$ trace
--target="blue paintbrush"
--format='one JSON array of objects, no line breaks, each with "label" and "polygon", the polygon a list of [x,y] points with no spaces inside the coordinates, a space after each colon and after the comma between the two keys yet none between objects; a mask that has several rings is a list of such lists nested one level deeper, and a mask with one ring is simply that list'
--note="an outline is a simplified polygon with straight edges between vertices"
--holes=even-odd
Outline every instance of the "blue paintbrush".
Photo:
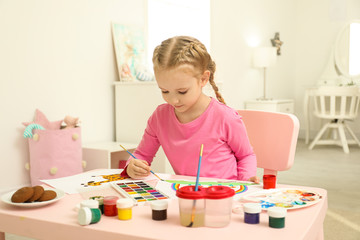
[{"label": "blue paintbrush", "polygon": [[195,187],[195,191],[198,191],[199,179],[201,164],[202,157],[203,151],[203,145],[202,143],[201,147],[199,159],[198,166],[196,181]]},{"label": "blue paintbrush", "polygon": [[[135,159],[137,159],[133,154],[120,144],[121,147],[129,154]],[[164,181],[163,179],[162,179],[156,174],[151,170],[150,171],[151,173],[156,176],[159,180]]]},{"label": "blue paintbrush", "polygon": [[[201,146],[199,159],[197,173],[196,181],[195,186],[195,191],[198,191],[199,181],[199,177],[200,173],[201,163],[203,151],[203,143]],[[192,226],[194,222],[195,214],[196,204],[196,200],[193,200],[193,204],[191,216],[191,221],[189,225],[186,227],[192,227]]]}]

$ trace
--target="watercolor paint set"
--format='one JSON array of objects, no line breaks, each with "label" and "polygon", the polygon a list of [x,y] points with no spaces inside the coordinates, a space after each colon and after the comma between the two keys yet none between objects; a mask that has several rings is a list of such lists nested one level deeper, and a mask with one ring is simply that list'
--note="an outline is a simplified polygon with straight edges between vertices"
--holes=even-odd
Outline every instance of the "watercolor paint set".
[{"label": "watercolor paint set", "polygon": [[112,187],[117,191],[123,196],[131,199],[134,201],[135,205],[142,205],[148,203],[152,201],[168,199],[170,198],[165,194],[149,184],[143,181],[132,181],[130,182],[117,182],[111,183]]}]

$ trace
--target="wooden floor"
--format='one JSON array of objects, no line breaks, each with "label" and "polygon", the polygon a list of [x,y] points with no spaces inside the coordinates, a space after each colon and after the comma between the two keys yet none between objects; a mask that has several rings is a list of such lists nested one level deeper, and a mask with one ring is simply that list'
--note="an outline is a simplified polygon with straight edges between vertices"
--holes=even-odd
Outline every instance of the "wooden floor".
[{"label": "wooden floor", "polygon": [[[328,203],[329,207],[325,221],[324,228],[324,236],[325,240],[360,240],[360,147],[350,147],[350,154],[345,154],[341,147],[319,146],[315,146],[313,150],[308,150],[303,140],[299,140],[297,146],[295,161],[293,166],[290,170],[278,173],[278,183],[318,187],[327,189],[328,193]],[[29,239],[7,234],[6,240],[27,240]]]}]

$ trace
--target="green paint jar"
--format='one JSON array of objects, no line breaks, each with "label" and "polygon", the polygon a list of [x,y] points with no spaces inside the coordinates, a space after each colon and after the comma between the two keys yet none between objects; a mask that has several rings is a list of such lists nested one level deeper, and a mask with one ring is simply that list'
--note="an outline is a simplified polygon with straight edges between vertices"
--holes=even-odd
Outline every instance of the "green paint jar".
[{"label": "green paint jar", "polygon": [[104,202],[103,204],[104,197],[102,196],[95,196],[88,198],[91,200],[97,200],[99,204],[99,210],[100,208],[102,215],[104,212]]},{"label": "green paint jar", "polygon": [[271,207],[269,208],[268,209],[269,223],[269,227],[276,228],[284,228],[285,226],[285,218],[287,211],[285,208],[279,207]]},{"label": "green paint jar", "polygon": [[83,207],[82,209],[81,207],[78,213],[78,221],[81,226],[92,224],[99,222],[101,218],[101,212],[99,208],[93,208]]}]

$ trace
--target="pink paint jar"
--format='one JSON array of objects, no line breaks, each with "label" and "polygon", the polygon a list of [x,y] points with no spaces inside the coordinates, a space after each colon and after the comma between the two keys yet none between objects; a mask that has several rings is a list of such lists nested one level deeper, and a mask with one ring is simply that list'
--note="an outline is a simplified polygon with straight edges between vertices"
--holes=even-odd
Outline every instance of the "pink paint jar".
[{"label": "pink paint jar", "polygon": [[276,188],[276,175],[263,175],[263,189],[271,189]]},{"label": "pink paint jar", "polygon": [[107,216],[117,216],[117,208],[116,203],[119,198],[116,196],[107,196],[103,198],[104,210],[104,215]]}]

